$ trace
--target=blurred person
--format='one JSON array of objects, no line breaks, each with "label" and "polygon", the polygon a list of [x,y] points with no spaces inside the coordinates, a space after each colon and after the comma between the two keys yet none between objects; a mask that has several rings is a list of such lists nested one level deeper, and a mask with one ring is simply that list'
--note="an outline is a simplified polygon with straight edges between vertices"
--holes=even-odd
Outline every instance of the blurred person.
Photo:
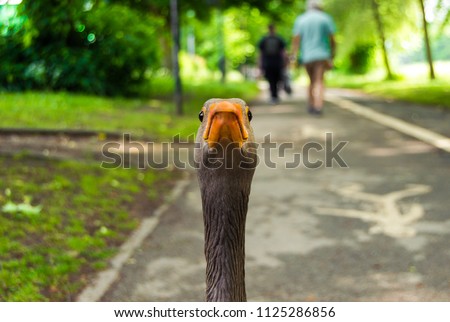
[{"label": "blurred person", "polygon": [[297,17],[294,24],[293,31],[291,58],[297,60],[300,49],[300,62],[304,65],[310,80],[310,84],[308,88],[308,112],[312,114],[318,115],[322,114],[324,90],[324,75],[326,70],[332,69],[336,46],[334,34],[336,29],[332,17],[323,12],[323,5],[322,0],[307,0],[307,11]]},{"label": "blurred person", "polygon": [[278,85],[283,77],[284,70],[287,64],[288,58],[285,48],[286,44],[283,38],[276,34],[274,25],[270,24],[268,28],[270,32],[259,41],[258,46],[260,53],[258,64],[261,71],[269,84],[272,104],[279,102],[278,89]]}]

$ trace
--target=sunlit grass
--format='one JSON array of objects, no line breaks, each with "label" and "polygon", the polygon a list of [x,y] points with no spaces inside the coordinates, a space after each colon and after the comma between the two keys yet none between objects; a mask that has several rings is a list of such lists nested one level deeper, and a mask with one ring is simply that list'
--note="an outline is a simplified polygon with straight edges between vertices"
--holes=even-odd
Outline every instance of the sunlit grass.
[{"label": "sunlit grass", "polygon": [[[427,80],[429,76],[429,68],[428,64],[421,62],[423,63],[417,63],[399,66],[398,69],[398,73],[408,79],[418,79]],[[435,72],[437,79],[450,81],[450,61],[438,61],[433,64]]]},{"label": "sunlit grass", "polygon": [[331,87],[342,87],[347,88],[360,89],[370,94],[396,99],[447,108],[450,108],[450,62],[436,62],[434,66],[435,67],[436,79],[431,81],[428,76],[428,66],[424,63],[402,66],[396,69],[397,76],[397,80],[386,80],[385,75],[383,70],[378,70],[366,75],[347,75],[337,72],[332,72],[327,75],[327,85]]}]

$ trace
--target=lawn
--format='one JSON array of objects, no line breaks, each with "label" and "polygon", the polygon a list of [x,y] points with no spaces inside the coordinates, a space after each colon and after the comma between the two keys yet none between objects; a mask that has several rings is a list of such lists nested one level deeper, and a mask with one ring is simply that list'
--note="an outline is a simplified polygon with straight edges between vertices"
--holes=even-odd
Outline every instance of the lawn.
[{"label": "lawn", "polygon": [[13,93],[0,93],[0,103],[1,109],[0,128],[27,128],[50,129],[81,129],[125,133],[131,133],[135,137],[144,137],[163,140],[172,138],[176,134],[186,137],[195,132],[198,126],[197,114],[206,100],[213,97],[240,97],[248,101],[254,98],[258,92],[256,84],[243,82],[235,83],[231,82],[224,84],[219,82],[201,83],[190,82],[185,85],[183,98],[184,108],[184,116],[174,116],[174,105],[170,96],[170,86],[162,82],[160,92],[156,83],[152,91],[152,98],[144,99],[109,98],[77,94],[41,92]]},{"label": "lawn", "polygon": [[22,155],[14,157],[0,157],[0,301],[73,301],[77,293],[87,284],[89,274],[107,267],[109,258],[113,255],[132,230],[136,228],[143,214],[148,215],[158,204],[162,195],[166,194],[170,186],[169,182],[176,178],[177,174],[169,171],[163,171],[128,169],[102,169],[97,162],[55,161],[35,159]]},{"label": "lawn", "polygon": [[450,62],[436,62],[435,67],[437,74],[437,79],[430,81],[428,78],[426,66],[423,64],[417,64],[400,67],[398,69],[399,79],[395,80],[385,80],[383,71],[377,70],[367,75],[347,75],[337,72],[331,72],[327,77],[327,85],[330,87],[360,89],[367,93],[383,97],[445,108],[450,109]]}]

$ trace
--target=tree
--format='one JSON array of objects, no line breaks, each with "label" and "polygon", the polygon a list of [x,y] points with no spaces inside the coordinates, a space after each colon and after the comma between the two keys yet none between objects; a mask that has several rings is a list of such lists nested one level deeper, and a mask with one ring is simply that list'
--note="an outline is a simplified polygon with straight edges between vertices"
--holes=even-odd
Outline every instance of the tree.
[{"label": "tree", "polygon": [[174,96],[176,108],[176,114],[181,115],[183,114],[182,105],[182,86],[179,69],[179,51],[180,43],[179,30],[178,7],[178,0],[171,0],[170,4],[171,10],[171,27],[173,40],[172,45],[172,52],[173,72],[173,76],[175,80],[175,91]]},{"label": "tree", "polygon": [[429,66],[429,75],[430,79],[435,79],[435,75],[434,71],[433,62],[430,43],[430,39],[429,39],[427,22],[425,13],[425,9],[423,0],[418,0],[419,2],[421,12],[422,16],[423,28],[424,40],[426,52],[426,55]]},{"label": "tree", "polygon": [[350,56],[362,46],[369,48],[376,43],[381,55],[387,78],[393,78],[393,73],[389,56],[389,51],[402,42],[402,36],[409,33],[414,33],[417,29],[416,23],[417,17],[416,2],[412,0],[346,0],[344,7],[341,0],[329,0],[327,3],[327,9],[335,19],[338,29],[338,62],[347,62]]},{"label": "tree", "polygon": [[381,45],[384,65],[385,65],[387,76],[388,79],[392,79],[393,77],[392,71],[390,65],[389,58],[386,47],[386,40],[384,26],[380,13],[379,4],[378,6],[377,0],[371,0],[372,8],[374,17],[376,24],[379,37]]}]

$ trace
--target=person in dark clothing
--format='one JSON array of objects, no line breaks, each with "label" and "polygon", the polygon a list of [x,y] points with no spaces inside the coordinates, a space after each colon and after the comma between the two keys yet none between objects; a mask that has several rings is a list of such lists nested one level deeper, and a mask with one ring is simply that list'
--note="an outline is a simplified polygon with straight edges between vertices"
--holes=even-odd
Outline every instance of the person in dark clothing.
[{"label": "person in dark clothing", "polygon": [[271,24],[269,27],[269,33],[261,39],[258,45],[260,50],[259,67],[264,75],[269,84],[272,103],[275,103],[279,101],[278,92],[278,84],[282,79],[284,69],[288,60],[285,49],[286,45],[285,40],[275,33],[275,26]]}]

